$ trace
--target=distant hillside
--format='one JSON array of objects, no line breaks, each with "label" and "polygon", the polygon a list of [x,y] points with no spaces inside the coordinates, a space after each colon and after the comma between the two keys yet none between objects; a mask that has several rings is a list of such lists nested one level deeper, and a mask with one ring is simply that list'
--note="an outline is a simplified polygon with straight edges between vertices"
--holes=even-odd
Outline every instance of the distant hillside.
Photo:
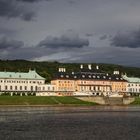
[{"label": "distant hillside", "polygon": [[[68,63],[50,62],[45,62],[47,61],[41,62],[32,61],[20,60],[0,60],[0,71],[12,71],[16,72],[19,71],[24,72],[28,72],[30,68],[31,69],[35,69],[39,74],[47,79],[46,81],[49,82],[54,74],[55,73],[56,73],[59,67],[65,67],[67,71],[78,71],[80,67],[80,64],[76,63]],[[120,70],[122,74],[123,73],[127,73],[128,76],[131,76],[140,77],[140,68],[132,67],[128,67],[119,65],[111,64],[100,64],[102,63],[98,64],[100,69],[108,73],[113,73],[114,70]],[[95,63],[93,63],[92,66],[93,67],[95,68],[97,64]],[[84,67],[87,67],[87,64],[84,64]]]}]

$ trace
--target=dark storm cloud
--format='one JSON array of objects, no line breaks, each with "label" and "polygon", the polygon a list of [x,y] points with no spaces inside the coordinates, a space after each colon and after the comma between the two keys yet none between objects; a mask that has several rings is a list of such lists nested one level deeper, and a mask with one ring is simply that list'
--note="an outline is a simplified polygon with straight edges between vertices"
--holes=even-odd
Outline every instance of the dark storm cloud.
[{"label": "dark storm cloud", "polygon": [[80,48],[86,46],[90,45],[89,44],[89,41],[87,39],[79,38],[79,36],[77,35],[72,35],[74,36],[70,35],[63,35],[60,37],[51,37],[51,36],[46,38],[46,39],[43,40],[37,45],[41,47],[53,48],[51,49],[55,48],[53,49],[58,48],[71,48],[69,49],[74,48]]},{"label": "dark storm cloud", "polygon": [[15,35],[15,33],[16,35],[18,31],[16,30],[5,28],[0,28],[0,35],[11,36]]},{"label": "dark storm cloud", "polygon": [[136,48],[140,47],[140,29],[137,31],[135,31],[123,33],[119,33],[111,39],[111,45],[118,47],[123,47]]},{"label": "dark storm cloud", "polygon": [[74,0],[68,0],[68,3],[73,5],[74,4],[77,2]]},{"label": "dark storm cloud", "polygon": [[0,38],[0,50],[12,49],[13,50],[19,48],[20,48],[25,45],[24,44],[22,41],[12,40],[5,37],[1,37],[3,38]]},{"label": "dark storm cloud", "polygon": [[26,2],[33,3],[31,2],[35,2],[48,1],[53,1],[51,0],[18,0],[16,1]]},{"label": "dark storm cloud", "polygon": [[86,33],[85,35],[88,37],[92,37],[94,35],[91,33]]},{"label": "dark storm cloud", "polygon": [[28,2],[32,3],[33,2],[38,2],[43,0],[16,0],[19,1],[24,2]]},{"label": "dark storm cloud", "polygon": [[24,6],[19,3],[15,0],[0,0],[0,15],[1,17],[12,18],[17,18],[17,17],[22,19],[26,21],[29,21],[33,19],[35,15],[36,14],[32,11],[28,9]]},{"label": "dark storm cloud", "polygon": [[100,38],[100,40],[104,40],[107,39],[108,36],[106,35],[102,35]]}]

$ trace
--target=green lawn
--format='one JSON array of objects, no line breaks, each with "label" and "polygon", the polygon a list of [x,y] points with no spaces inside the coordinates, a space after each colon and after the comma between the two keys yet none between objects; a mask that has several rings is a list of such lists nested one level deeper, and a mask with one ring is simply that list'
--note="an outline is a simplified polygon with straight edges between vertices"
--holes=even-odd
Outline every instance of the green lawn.
[{"label": "green lawn", "polygon": [[80,100],[73,97],[60,96],[60,97],[55,96],[53,97],[54,96],[45,97],[37,96],[39,97],[35,96],[0,96],[0,105],[95,105],[96,103],[89,102],[83,101]]},{"label": "green lawn", "polygon": [[135,97],[135,101],[130,104],[132,105],[140,105],[140,97]]}]

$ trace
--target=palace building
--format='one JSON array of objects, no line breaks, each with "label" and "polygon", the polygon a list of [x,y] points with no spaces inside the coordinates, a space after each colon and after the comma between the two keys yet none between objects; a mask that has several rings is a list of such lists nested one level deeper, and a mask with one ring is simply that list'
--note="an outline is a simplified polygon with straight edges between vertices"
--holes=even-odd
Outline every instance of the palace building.
[{"label": "palace building", "polygon": [[[33,94],[37,96],[51,96],[62,95],[66,96],[87,95],[102,95],[106,96],[111,94],[112,93],[116,93],[123,94],[127,92],[134,91],[133,87],[129,88],[128,87],[133,84],[131,83],[128,86],[128,82],[130,79],[122,77],[118,70],[113,72],[115,73],[111,74],[101,71],[97,65],[96,68],[92,68],[91,64],[85,67],[81,64],[79,71],[68,72],[67,73],[66,68],[59,68],[58,72],[55,74],[50,84],[46,84],[45,82],[45,78],[41,77],[35,70],[29,70],[29,72],[0,72],[0,94],[7,93],[11,95],[17,94],[22,96],[23,95],[29,95]],[[140,87],[136,90],[139,91]],[[133,83],[134,86],[134,81]]]},{"label": "palace building", "polygon": [[140,78],[134,77],[129,77],[126,75],[123,76],[123,77],[126,81],[127,79],[128,84],[127,82],[127,86],[126,91],[131,94],[133,95],[134,93],[134,95],[138,94],[139,96],[140,90]]},{"label": "palace building", "polygon": [[54,86],[55,84],[55,90],[58,94],[59,95],[86,95],[84,94],[91,95],[107,95],[111,93],[109,92],[117,92],[122,94],[126,91],[126,87],[127,81],[123,79],[118,71],[114,71],[114,74],[110,74],[103,72],[99,69],[99,66],[95,66],[97,67],[93,69],[91,65],[87,65],[89,66],[86,68],[83,67],[81,64],[80,69],[78,72],[75,72],[67,73],[65,68],[59,68],[59,71],[51,82]]},{"label": "palace building", "polygon": [[26,73],[24,72],[0,72],[0,93],[4,92],[8,92],[12,95],[14,93],[23,93],[27,95],[30,92],[34,93],[33,92],[37,95],[42,95],[42,96],[50,93],[55,90],[53,85],[45,84],[45,78],[42,77],[38,74],[37,74],[35,70],[28,70],[30,71]]}]

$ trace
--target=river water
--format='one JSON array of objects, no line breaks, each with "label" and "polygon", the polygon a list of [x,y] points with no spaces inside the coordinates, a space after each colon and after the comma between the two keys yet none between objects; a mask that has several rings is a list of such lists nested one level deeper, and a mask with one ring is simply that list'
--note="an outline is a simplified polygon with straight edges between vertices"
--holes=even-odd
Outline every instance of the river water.
[{"label": "river water", "polygon": [[107,106],[97,106],[95,107],[0,107],[0,140],[140,140],[140,107],[125,107],[111,106],[113,107]]}]

